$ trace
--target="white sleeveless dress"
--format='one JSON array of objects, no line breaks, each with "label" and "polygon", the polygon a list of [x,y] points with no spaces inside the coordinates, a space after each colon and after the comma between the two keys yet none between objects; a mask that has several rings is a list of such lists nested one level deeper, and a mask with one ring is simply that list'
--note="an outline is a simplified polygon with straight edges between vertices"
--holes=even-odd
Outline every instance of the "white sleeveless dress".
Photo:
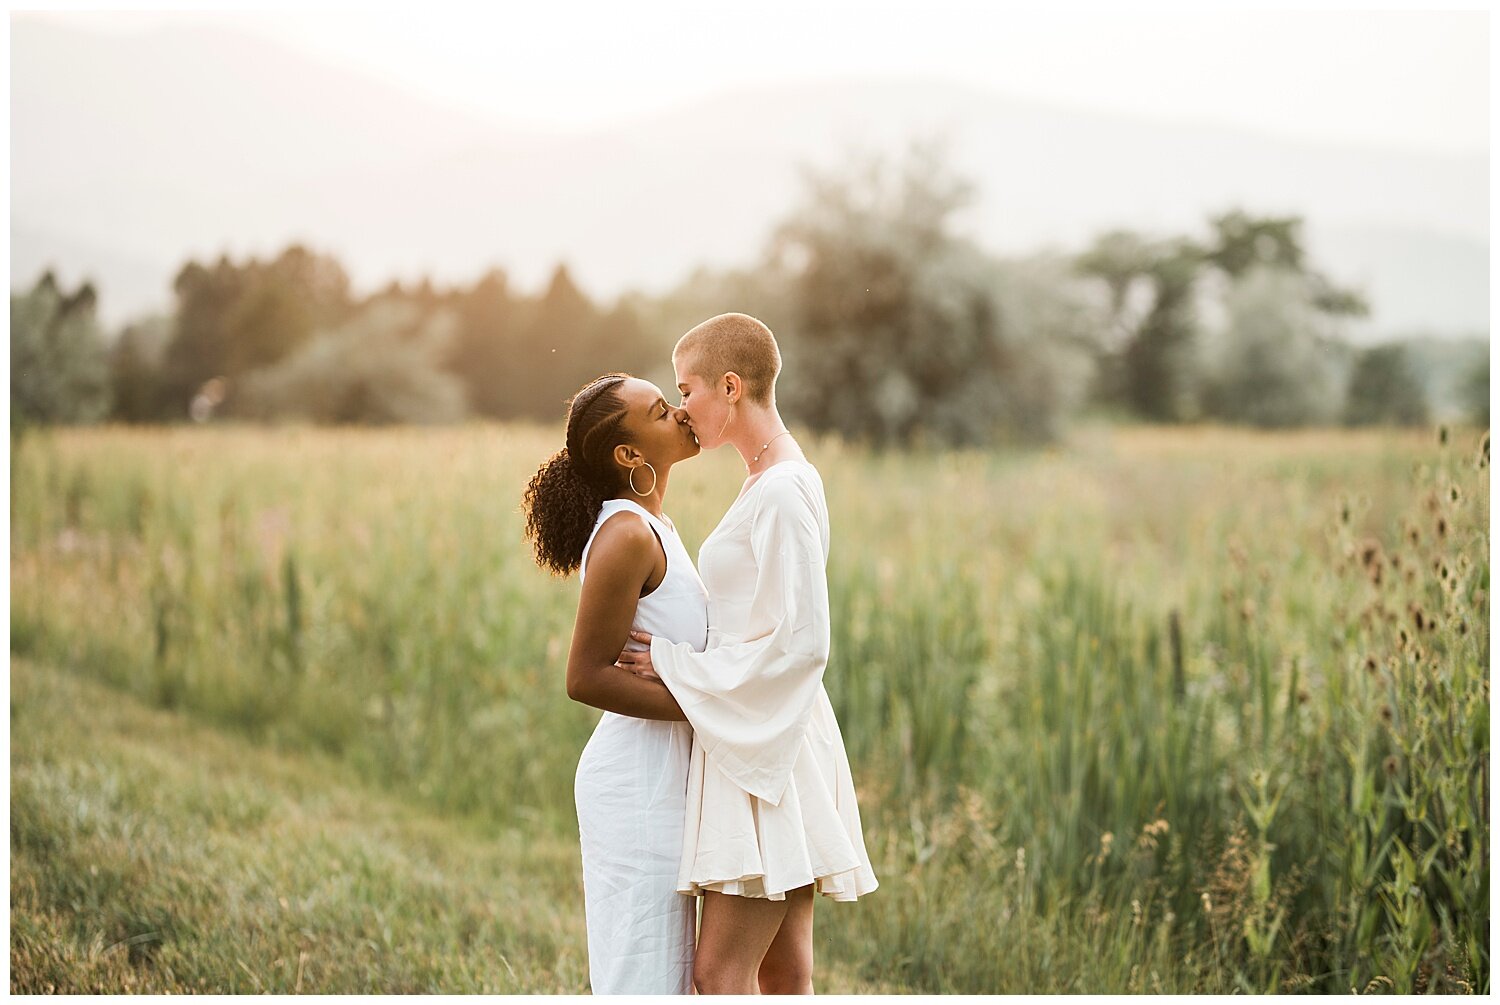
[{"label": "white sleeveless dress", "polygon": [[[591,991],[595,994],[691,994],[696,924],[696,900],[676,892],[693,730],[687,722],[645,720],[605,711],[581,756],[575,778],[575,801],[580,831]],[[632,628],[701,652],[707,640],[706,592],[680,538],[672,527],[629,500],[606,500],[592,532],[621,511],[639,514],[656,533],[667,557],[667,573],[655,590],[638,600]],[[580,567],[580,581],[585,574],[592,534]],[[631,641],[628,648],[645,648]]]}]

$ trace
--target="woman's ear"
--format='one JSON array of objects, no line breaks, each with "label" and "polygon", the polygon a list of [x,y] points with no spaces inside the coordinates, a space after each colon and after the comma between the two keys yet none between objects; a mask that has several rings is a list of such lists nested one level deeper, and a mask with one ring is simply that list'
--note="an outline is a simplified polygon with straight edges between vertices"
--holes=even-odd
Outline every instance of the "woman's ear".
[{"label": "woman's ear", "polygon": [[742,380],[737,373],[730,371],[723,376],[723,385],[727,400],[731,403],[737,402],[743,391]]},{"label": "woman's ear", "polygon": [[615,462],[622,467],[627,468],[632,467],[637,460],[644,456],[631,444],[619,444],[613,449],[612,456]]}]

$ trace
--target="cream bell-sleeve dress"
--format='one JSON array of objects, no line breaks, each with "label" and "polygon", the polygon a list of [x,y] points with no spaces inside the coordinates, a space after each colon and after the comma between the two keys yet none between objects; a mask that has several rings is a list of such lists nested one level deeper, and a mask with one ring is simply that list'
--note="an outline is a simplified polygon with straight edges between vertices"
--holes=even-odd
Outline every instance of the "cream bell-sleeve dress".
[{"label": "cream bell-sleeve dress", "polygon": [[708,594],[708,635],[705,650],[657,636],[651,643],[652,663],[694,728],[678,891],[697,895],[705,890],[782,901],[787,891],[815,883],[817,891],[838,901],[852,901],[878,887],[864,844],[854,786],[842,737],[822,680],[829,654],[830,623],[826,568],[831,534],[821,479],[813,465],[796,459],[771,465],[733,504],[700,549],[698,571]]}]

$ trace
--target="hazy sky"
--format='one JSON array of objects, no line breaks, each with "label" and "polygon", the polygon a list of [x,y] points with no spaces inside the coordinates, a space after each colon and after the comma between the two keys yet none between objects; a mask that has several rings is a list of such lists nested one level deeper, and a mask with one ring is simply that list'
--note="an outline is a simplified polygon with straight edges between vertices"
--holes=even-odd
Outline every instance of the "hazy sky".
[{"label": "hazy sky", "polygon": [[1488,12],[1434,13],[1348,11],[1127,13],[1120,11],[1019,12],[976,3],[783,2],[778,0],[713,4],[636,1],[609,4],[541,1],[483,11],[425,5],[398,11],[55,13],[44,16],[116,31],[148,30],[170,21],[210,21],[244,28],[455,104],[493,121],[572,131],[662,111],[708,95],[760,83],[857,75],[921,75],[961,80],[1017,97],[1155,118],[1231,124],[1286,135],[1449,152],[1488,151]]}]

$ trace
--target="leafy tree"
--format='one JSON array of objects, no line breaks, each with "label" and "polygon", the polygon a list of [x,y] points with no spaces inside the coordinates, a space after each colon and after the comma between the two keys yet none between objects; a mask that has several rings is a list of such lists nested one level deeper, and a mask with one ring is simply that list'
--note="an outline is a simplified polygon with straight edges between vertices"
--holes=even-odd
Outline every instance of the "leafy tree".
[{"label": "leafy tree", "polygon": [[1091,295],[1087,283],[1080,281],[1068,257],[1045,253],[997,262],[994,289],[999,309],[1001,358],[1010,393],[1005,397],[1005,428],[1022,440],[1039,441],[1055,439],[1061,435],[1063,421],[1081,402],[1091,381],[1096,377],[1097,334],[1106,323],[1108,308]]},{"label": "leafy tree", "polygon": [[246,375],[236,405],[236,413],[258,419],[289,418],[329,424],[439,423],[461,420],[466,412],[462,382],[440,368],[455,326],[450,314],[427,317],[416,304],[391,301],[368,304],[354,317],[338,327],[316,334],[298,351],[274,365]]},{"label": "leafy tree", "polygon": [[1190,242],[1182,241],[1165,245],[1149,266],[1148,274],[1154,294],[1151,307],[1123,354],[1123,374],[1127,400],[1140,416],[1161,421],[1177,421],[1194,417],[1196,386],[1194,359],[1197,320],[1194,291],[1203,253]]},{"label": "leafy tree", "polygon": [[172,408],[165,392],[162,369],[167,347],[172,336],[173,322],[169,316],[153,316],[128,325],[121,333],[109,355],[109,369],[113,403],[112,417],[125,422],[155,422],[180,417]]},{"label": "leafy tree", "polygon": [[[841,173],[807,172],[805,200],[777,229],[769,257],[786,271],[791,310],[782,341],[788,355],[789,378],[782,392],[789,411],[814,427],[885,445],[902,445],[927,436],[949,443],[983,443],[1002,435],[1051,429],[1064,402],[1039,392],[1047,386],[1034,378],[1052,365],[1043,334],[1007,324],[996,263],[954,231],[952,216],[973,201],[973,187],[945,171],[934,148],[915,146],[899,164],[871,157]],[[1024,428],[1015,423],[1022,411],[1030,413]]]},{"label": "leafy tree", "polygon": [[1479,425],[1488,427],[1490,421],[1489,404],[1489,362],[1487,355],[1478,360],[1468,371],[1461,383],[1460,391],[1469,419]]},{"label": "leafy tree", "polygon": [[1338,406],[1330,369],[1331,337],[1328,318],[1313,301],[1305,277],[1283,267],[1258,266],[1244,273],[1230,288],[1226,297],[1227,325],[1207,355],[1204,394],[1206,410],[1214,417],[1266,427],[1284,427],[1335,420]]},{"label": "leafy tree", "polygon": [[1349,425],[1419,425],[1428,421],[1429,411],[1424,389],[1412,370],[1405,350],[1399,344],[1367,348],[1358,355],[1347,391],[1344,418]]},{"label": "leafy tree", "polygon": [[1209,219],[1213,237],[1204,257],[1205,262],[1221,270],[1232,279],[1238,279],[1257,266],[1268,266],[1296,272],[1303,272],[1305,255],[1301,235],[1302,219],[1298,217],[1253,217],[1237,209]]},{"label": "leafy tree", "polygon": [[1152,280],[1152,270],[1168,252],[1168,245],[1127,230],[1115,230],[1099,235],[1090,248],[1075,258],[1074,267],[1081,275],[1101,280],[1107,293],[1107,313],[1094,341],[1095,381],[1091,396],[1098,402],[1123,404],[1132,400],[1130,376],[1126,368],[1126,355],[1151,308],[1156,295]]},{"label": "leafy tree", "polygon": [[103,418],[109,410],[108,354],[96,317],[96,292],[87,281],[71,294],[61,290],[51,272],[44,273],[30,291],[21,295],[12,294],[10,310],[11,346],[11,403],[13,423],[89,423]]},{"label": "leafy tree", "polygon": [[1077,257],[1075,264],[1080,273],[1100,279],[1105,283],[1109,295],[1107,348],[1116,348],[1131,338],[1141,320],[1140,311],[1132,311],[1132,302],[1140,299],[1136,294],[1149,283],[1153,268],[1163,255],[1163,246],[1131,231],[1115,230],[1100,235],[1089,249]]},{"label": "leafy tree", "polygon": [[1198,329],[1197,282],[1205,260],[1203,249],[1187,239],[1153,240],[1131,231],[1115,230],[1103,234],[1073,262],[1078,273],[1103,281],[1108,294],[1108,318],[1096,343],[1097,377],[1095,396],[1102,401],[1123,403],[1139,416],[1159,421],[1179,421],[1196,415],[1197,378],[1195,357]]},{"label": "leafy tree", "polygon": [[201,383],[217,375],[232,379],[281,360],[308,341],[314,332],[342,322],[351,310],[348,277],[337,261],[294,244],[268,263],[253,258],[242,264],[235,264],[225,256],[209,267],[190,260],[173,281],[177,302],[175,330],[165,358],[165,390],[180,415]]},{"label": "leafy tree", "polygon": [[518,409],[509,414],[551,419],[561,417],[565,398],[591,377],[616,369],[606,365],[592,337],[599,320],[597,309],[576,284],[566,266],[560,264],[556,268],[542,297],[532,308],[522,334],[515,361],[519,371],[527,375],[527,379],[514,385],[510,391]]},{"label": "leafy tree", "polygon": [[[1161,421],[1183,421],[1207,412],[1221,418],[1275,425],[1294,420],[1290,416],[1324,414],[1328,409],[1307,400],[1306,390],[1329,384],[1327,345],[1315,352],[1307,346],[1330,337],[1319,320],[1366,314],[1369,307],[1357,292],[1339,288],[1307,264],[1299,217],[1253,216],[1239,209],[1209,219],[1209,238],[1201,247],[1188,240],[1152,241],[1125,230],[1105,233],[1075,261],[1079,272],[1102,281],[1108,293],[1111,318],[1098,345],[1098,398],[1127,403],[1136,414]],[[1234,317],[1221,332],[1204,331],[1199,304],[1215,305],[1222,290],[1224,309]],[[1259,300],[1270,312],[1264,324],[1235,311],[1235,302]],[[1316,359],[1310,371],[1294,374],[1273,358],[1277,352],[1291,352],[1294,359]],[[1290,299],[1281,305],[1262,302],[1272,292]],[[1246,342],[1233,350],[1222,343],[1243,337]],[[1225,366],[1247,366],[1245,374],[1229,373]],[[1267,381],[1263,394],[1256,394],[1256,381]],[[1287,280],[1274,283],[1264,277],[1275,274]],[[1306,338],[1287,334],[1306,329]]]},{"label": "leafy tree", "polygon": [[543,295],[516,313],[515,334],[507,337],[509,373],[504,384],[503,401],[498,401],[492,414],[502,418],[524,417],[556,422],[563,414],[567,397],[586,381],[602,373],[614,371],[637,372],[642,366],[659,363],[665,353],[659,344],[647,339],[628,304],[617,304],[611,311],[601,313],[574,281],[566,266],[557,266]]},{"label": "leafy tree", "polygon": [[501,418],[512,410],[508,398],[519,375],[516,371],[514,338],[520,307],[510,292],[506,275],[497,269],[482,276],[472,289],[459,293],[454,302],[457,330],[443,366],[463,382],[471,410],[476,414]]}]

